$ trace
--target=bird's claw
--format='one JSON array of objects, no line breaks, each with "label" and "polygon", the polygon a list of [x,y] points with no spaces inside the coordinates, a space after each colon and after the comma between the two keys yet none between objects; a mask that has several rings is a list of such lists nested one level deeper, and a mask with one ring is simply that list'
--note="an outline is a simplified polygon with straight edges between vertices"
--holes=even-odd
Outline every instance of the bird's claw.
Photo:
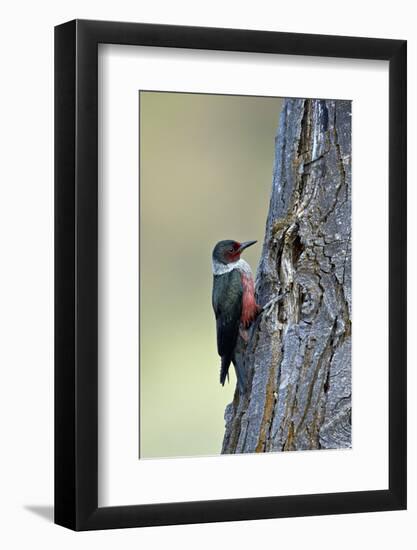
[{"label": "bird's claw", "polygon": [[264,314],[264,312],[267,316],[270,315],[274,305],[281,301],[285,295],[285,292],[284,294],[280,294],[276,296],[266,303],[262,308],[261,313]]},{"label": "bird's claw", "polygon": [[244,328],[241,327],[239,330],[239,333],[243,341],[247,344],[249,340],[249,336],[248,331]]}]

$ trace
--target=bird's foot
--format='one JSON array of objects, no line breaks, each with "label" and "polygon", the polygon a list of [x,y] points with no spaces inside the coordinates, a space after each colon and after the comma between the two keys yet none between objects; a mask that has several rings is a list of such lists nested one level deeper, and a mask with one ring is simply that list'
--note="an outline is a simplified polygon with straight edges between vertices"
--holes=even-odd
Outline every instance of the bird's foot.
[{"label": "bird's foot", "polygon": [[265,315],[268,316],[271,314],[273,307],[283,299],[285,295],[285,292],[284,294],[280,294],[269,301],[263,306],[260,313]]},{"label": "bird's foot", "polygon": [[248,331],[244,328],[240,327],[239,332],[240,335],[243,341],[246,343],[249,341],[249,336]]}]

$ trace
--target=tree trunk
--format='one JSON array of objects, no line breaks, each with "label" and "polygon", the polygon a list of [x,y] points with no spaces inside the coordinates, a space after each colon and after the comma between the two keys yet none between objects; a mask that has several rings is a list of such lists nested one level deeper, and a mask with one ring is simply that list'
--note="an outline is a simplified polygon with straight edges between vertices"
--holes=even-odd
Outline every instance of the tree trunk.
[{"label": "tree trunk", "polygon": [[247,393],[241,397],[236,390],[233,402],[227,406],[225,413],[226,425],[222,453],[243,453],[351,447],[351,101],[287,99],[283,105],[276,140],[273,184],[262,254],[256,277],[257,300],[261,306],[271,302],[253,325],[244,354],[244,360],[249,382]]}]

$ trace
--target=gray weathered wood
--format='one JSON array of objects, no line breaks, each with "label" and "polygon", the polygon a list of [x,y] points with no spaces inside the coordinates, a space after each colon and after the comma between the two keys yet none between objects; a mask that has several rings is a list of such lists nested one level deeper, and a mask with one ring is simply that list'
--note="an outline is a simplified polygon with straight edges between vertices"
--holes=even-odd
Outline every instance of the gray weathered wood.
[{"label": "gray weathered wood", "polygon": [[248,393],[242,397],[236,391],[233,403],[229,404],[225,412],[226,427],[222,453],[240,453],[351,447],[351,103],[347,101],[286,99],[283,105],[276,139],[275,164],[270,204],[262,253],[256,279],[258,302],[262,305],[272,302],[252,328],[247,348],[243,350],[249,381]]}]

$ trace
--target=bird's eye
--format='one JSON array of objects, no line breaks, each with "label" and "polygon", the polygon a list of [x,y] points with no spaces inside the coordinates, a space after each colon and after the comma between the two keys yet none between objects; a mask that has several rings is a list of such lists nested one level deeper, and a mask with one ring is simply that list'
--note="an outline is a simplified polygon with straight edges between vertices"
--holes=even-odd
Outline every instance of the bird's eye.
[{"label": "bird's eye", "polygon": [[232,249],[231,247],[228,251],[231,253],[235,252],[234,251],[233,247]]}]

